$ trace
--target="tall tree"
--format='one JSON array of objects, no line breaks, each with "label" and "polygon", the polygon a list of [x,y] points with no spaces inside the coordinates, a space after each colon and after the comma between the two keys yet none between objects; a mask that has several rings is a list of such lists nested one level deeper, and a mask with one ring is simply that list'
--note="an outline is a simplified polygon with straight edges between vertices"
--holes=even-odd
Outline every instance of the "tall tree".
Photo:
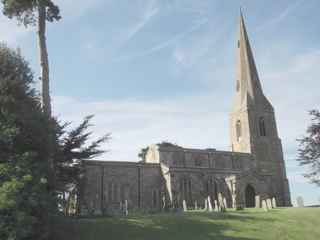
[{"label": "tall tree", "polygon": [[310,180],[313,183],[320,186],[320,110],[313,110],[309,112],[311,119],[311,124],[307,127],[306,135],[302,138],[297,140],[300,144],[298,151],[298,162],[303,166],[307,166],[309,170],[304,176]]},{"label": "tall tree", "polygon": [[49,0],[1,0],[3,4],[3,12],[7,17],[12,18],[16,18],[21,25],[22,23],[25,27],[37,25],[38,27],[37,31],[39,50],[41,79],[42,87],[42,101],[43,109],[47,116],[51,116],[50,86],[49,83],[49,64],[47,47],[46,42],[46,21],[50,22],[57,21],[61,18],[59,9],[57,5],[55,5],[53,1]]},{"label": "tall tree", "polygon": [[[46,22],[53,22],[61,19],[59,8],[52,0],[1,0],[3,4],[3,13],[11,19],[16,18],[19,24],[23,24],[25,27],[37,25],[37,30],[40,65],[40,71],[41,75],[40,78],[42,86],[42,108],[47,117],[50,118],[51,114],[50,85],[49,78],[49,64],[47,47],[46,42]],[[55,163],[53,157],[54,153],[53,152],[53,134],[49,127],[47,137],[48,146],[49,178],[49,183],[52,188],[54,188],[55,182]]]},{"label": "tall tree", "polygon": [[3,45],[0,45],[0,239],[12,239],[16,240],[29,239],[43,239],[47,237],[49,232],[49,211],[56,211],[55,196],[47,187],[48,171],[47,153],[48,145],[46,140],[47,136],[47,129],[51,126],[46,115],[42,112],[38,96],[30,86],[33,81],[33,75],[26,61],[21,57],[19,53],[9,49]]}]

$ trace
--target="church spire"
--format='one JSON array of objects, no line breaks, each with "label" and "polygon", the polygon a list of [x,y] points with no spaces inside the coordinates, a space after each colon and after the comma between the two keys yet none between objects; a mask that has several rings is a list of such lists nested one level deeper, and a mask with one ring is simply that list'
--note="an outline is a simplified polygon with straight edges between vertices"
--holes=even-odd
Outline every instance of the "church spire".
[{"label": "church spire", "polygon": [[238,107],[253,105],[259,104],[267,105],[271,106],[265,96],[264,96],[259,77],[256,67],[253,55],[248,36],[242,12],[240,7],[240,12],[239,35],[238,39],[237,60],[237,70],[236,81],[237,95],[236,100]]}]

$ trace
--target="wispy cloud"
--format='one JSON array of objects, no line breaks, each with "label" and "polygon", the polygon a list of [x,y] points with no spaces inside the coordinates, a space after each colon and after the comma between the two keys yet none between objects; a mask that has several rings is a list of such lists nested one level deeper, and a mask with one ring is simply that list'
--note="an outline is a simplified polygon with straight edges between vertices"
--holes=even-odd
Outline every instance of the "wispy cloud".
[{"label": "wispy cloud", "polygon": [[139,16],[140,19],[133,25],[129,28],[128,32],[127,37],[124,41],[128,41],[136,35],[151,19],[154,16],[158,13],[159,9],[158,5],[156,0],[152,0],[154,1],[149,1],[145,6],[145,8],[141,15],[142,16]]},{"label": "wispy cloud", "polygon": [[257,28],[256,31],[257,32],[261,31],[274,25],[282,21],[283,20],[295,11],[302,3],[306,3],[307,2],[303,0],[299,0],[289,4],[278,16],[270,18],[270,20],[269,20],[262,25]]},{"label": "wispy cloud", "polygon": [[184,31],[179,33],[168,39],[148,49],[137,54],[120,56],[114,59],[115,62],[126,61],[130,61],[134,59],[150,55],[167,47],[173,45],[185,37],[189,34],[195,31],[208,22],[208,19],[203,19],[188,29]]}]

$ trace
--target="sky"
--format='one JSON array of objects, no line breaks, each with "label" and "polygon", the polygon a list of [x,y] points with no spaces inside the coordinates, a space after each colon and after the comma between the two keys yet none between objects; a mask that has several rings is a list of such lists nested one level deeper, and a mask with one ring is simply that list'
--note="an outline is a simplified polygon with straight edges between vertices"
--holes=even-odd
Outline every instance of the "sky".
[{"label": "sky", "polygon": [[[109,152],[97,158],[103,160],[137,161],[140,148],[166,140],[185,147],[230,150],[229,131],[229,115],[235,91],[236,47],[240,6],[242,7],[250,40],[264,92],[275,108],[279,134],[283,144],[284,154],[291,191],[292,201],[295,205],[297,196],[303,196],[306,205],[319,203],[320,189],[310,184],[302,175],[307,169],[298,166],[296,159],[298,145],[296,139],[302,137],[310,121],[308,110],[319,108],[320,98],[320,45],[319,16],[320,0],[272,0],[268,1],[238,0],[200,0],[78,0],[76,4],[71,0],[55,0],[61,9],[62,21],[48,25],[47,38],[50,64],[51,90],[54,114],[62,121],[71,121],[77,125],[86,115],[94,114],[93,139],[107,133],[112,133],[112,139],[102,147]],[[0,15],[0,40],[15,48],[19,47],[35,72],[35,77],[39,76],[37,41],[35,29],[18,26],[16,22]]]}]

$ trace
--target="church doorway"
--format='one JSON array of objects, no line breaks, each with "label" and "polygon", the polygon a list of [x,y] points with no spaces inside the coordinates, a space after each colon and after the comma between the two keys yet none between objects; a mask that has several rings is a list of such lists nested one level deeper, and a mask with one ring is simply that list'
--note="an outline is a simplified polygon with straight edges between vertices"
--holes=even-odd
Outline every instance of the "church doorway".
[{"label": "church doorway", "polygon": [[255,192],[254,188],[250,185],[247,185],[246,189],[245,190],[245,205],[248,209],[249,208],[255,207]]}]

